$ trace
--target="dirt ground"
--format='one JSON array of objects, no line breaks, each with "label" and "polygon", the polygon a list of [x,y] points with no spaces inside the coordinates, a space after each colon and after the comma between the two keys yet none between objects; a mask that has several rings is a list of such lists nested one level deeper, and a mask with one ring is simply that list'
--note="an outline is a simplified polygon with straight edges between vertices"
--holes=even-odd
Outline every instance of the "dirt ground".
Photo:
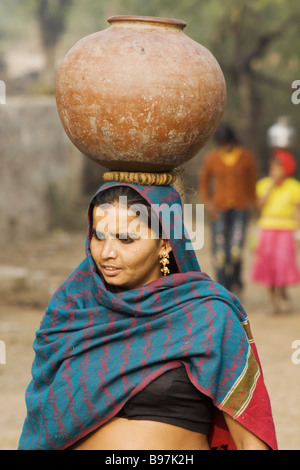
[{"label": "dirt ground", "polygon": [[[84,255],[84,243],[85,233],[68,233],[56,230],[45,238],[2,250],[0,257],[0,345],[5,345],[6,358],[0,355],[0,450],[16,450],[25,415],[24,394],[30,378],[30,370],[33,357],[32,342],[45,308],[52,293],[80,262]],[[268,301],[264,288],[247,282],[243,298],[252,326],[252,330],[260,355],[265,379],[271,399],[279,446],[280,450],[300,450],[300,406],[299,401],[300,379],[300,364],[293,363],[292,354],[297,352],[292,348],[293,341],[300,340],[300,287],[294,287],[290,289],[294,310],[291,314],[273,316],[267,313]],[[204,248],[197,253],[202,269],[212,275],[208,244],[204,244]],[[245,255],[245,280],[247,280],[252,256],[251,252],[246,248]]]}]

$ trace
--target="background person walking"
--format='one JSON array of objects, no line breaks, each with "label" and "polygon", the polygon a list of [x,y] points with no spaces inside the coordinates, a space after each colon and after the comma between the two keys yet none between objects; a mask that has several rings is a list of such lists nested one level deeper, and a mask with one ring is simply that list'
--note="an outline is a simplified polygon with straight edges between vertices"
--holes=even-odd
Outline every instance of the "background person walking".
[{"label": "background person walking", "polygon": [[295,230],[300,228],[300,183],[292,176],[296,169],[296,163],[292,153],[287,150],[272,150],[269,175],[257,182],[257,191],[258,205],[261,211],[260,217],[258,221],[259,231],[257,248],[255,253],[251,276],[252,281],[266,285],[269,291],[271,304],[271,310],[274,314],[280,311],[290,311],[291,307],[287,293],[287,286],[300,282],[300,272],[297,265],[297,256],[295,234]]},{"label": "background person walking", "polygon": [[242,253],[249,210],[255,202],[256,168],[255,157],[251,152],[240,145],[233,129],[228,125],[224,123],[219,126],[214,136],[217,147],[206,156],[199,179],[199,194],[210,216],[212,224],[212,243],[213,257],[217,281],[231,291],[237,294],[241,293],[243,284],[241,279],[242,263]]}]

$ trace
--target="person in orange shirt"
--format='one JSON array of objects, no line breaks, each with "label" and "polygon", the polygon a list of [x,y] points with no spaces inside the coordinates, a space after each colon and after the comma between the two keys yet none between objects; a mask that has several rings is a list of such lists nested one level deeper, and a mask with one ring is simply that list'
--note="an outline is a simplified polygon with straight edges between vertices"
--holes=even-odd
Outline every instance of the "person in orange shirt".
[{"label": "person in orange shirt", "polygon": [[249,210],[255,203],[255,188],[257,176],[255,157],[251,151],[242,147],[239,143],[234,131],[228,124],[222,123],[217,130],[214,136],[217,147],[206,155],[199,179],[199,193],[212,222],[212,243],[213,257],[217,281],[236,294],[240,294],[243,286],[241,275],[242,267],[242,251],[244,242]]}]

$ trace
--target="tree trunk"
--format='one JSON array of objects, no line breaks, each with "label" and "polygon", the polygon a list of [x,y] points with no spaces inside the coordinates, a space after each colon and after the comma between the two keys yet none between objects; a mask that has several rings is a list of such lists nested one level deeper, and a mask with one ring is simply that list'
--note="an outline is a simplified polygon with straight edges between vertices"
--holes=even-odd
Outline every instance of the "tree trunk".
[{"label": "tree trunk", "polygon": [[55,84],[56,72],[56,47],[55,45],[51,45],[44,49],[45,56],[44,66],[43,70],[41,74],[41,81],[45,89],[49,89],[49,91],[54,88]]},{"label": "tree trunk", "polygon": [[259,165],[259,140],[258,135],[260,126],[261,104],[261,98],[255,82],[250,73],[242,72],[239,77],[239,86],[240,106],[241,126],[243,130],[244,144],[256,154],[257,162]]}]

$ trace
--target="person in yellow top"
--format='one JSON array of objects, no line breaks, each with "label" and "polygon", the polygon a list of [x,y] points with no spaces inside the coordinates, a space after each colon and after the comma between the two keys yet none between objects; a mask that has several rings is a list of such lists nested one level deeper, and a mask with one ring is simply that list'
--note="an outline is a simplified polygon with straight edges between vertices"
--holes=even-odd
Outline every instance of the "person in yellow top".
[{"label": "person in yellow top", "polygon": [[272,312],[287,311],[291,308],[287,293],[287,286],[300,282],[300,273],[297,263],[296,239],[299,234],[300,222],[300,182],[293,175],[296,170],[296,162],[290,151],[277,149],[272,152],[269,175],[258,182],[256,189],[258,206],[260,210],[260,216],[258,222],[259,231],[258,244],[255,252],[251,275],[251,280],[266,285],[269,289]]}]

